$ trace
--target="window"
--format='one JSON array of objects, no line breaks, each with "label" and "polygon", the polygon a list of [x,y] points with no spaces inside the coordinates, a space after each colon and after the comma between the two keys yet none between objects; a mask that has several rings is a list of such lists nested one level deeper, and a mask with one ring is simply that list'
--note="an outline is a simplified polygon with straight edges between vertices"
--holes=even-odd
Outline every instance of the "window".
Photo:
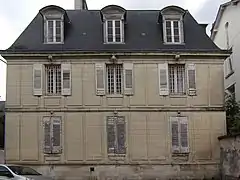
[{"label": "window", "polygon": [[61,65],[47,65],[45,66],[46,78],[46,91],[47,95],[61,95],[61,89],[62,91],[61,84]]},{"label": "window", "polygon": [[107,20],[106,23],[106,42],[109,43],[122,43],[123,41],[123,34],[122,21],[120,20]]},{"label": "window", "polygon": [[230,96],[234,98],[235,100],[235,84],[233,84],[226,89],[227,96]]},{"label": "window", "polygon": [[185,153],[189,152],[188,137],[188,122],[187,117],[171,117],[170,119],[171,123],[172,141],[172,152],[175,153]]},{"label": "window", "polygon": [[179,95],[185,94],[185,65],[169,65],[169,88],[170,94],[174,94]]},{"label": "window", "polygon": [[106,65],[107,73],[107,93],[110,94],[122,94],[123,85],[122,80],[123,82],[123,71],[122,73],[123,66],[120,64],[108,64]]},{"label": "window", "polygon": [[13,175],[6,167],[0,166],[0,176],[12,178],[13,176]]},{"label": "window", "polygon": [[224,63],[225,78],[227,78],[233,74],[234,73],[232,65],[232,58],[230,57],[226,59]]},{"label": "window", "polygon": [[62,23],[63,24],[62,20],[48,20],[46,21],[47,29],[46,27],[47,33],[47,38],[46,36],[47,43],[62,43],[63,41],[63,30],[62,25],[63,27]]},{"label": "window", "polygon": [[124,154],[126,153],[125,142],[125,118],[122,116],[108,116],[107,119],[107,131],[108,149],[108,154]]},{"label": "window", "polygon": [[51,153],[61,153],[61,117],[45,117],[43,118],[44,134],[44,153],[48,154]]},{"label": "window", "polygon": [[165,20],[165,42],[168,43],[182,43],[181,30],[181,21],[179,20]]},{"label": "window", "polygon": [[12,170],[15,174],[20,175],[30,175],[39,176],[42,175],[35,170],[29,167],[19,166],[14,165],[12,166],[13,165],[7,167]]}]

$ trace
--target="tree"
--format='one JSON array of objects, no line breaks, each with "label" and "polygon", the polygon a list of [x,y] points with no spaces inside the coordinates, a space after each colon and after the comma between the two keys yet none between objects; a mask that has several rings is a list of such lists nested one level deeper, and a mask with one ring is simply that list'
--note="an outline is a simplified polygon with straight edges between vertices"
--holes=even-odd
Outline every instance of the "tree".
[{"label": "tree", "polygon": [[232,95],[230,95],[226,97],[226,103],[225,105],[226,109],[226,113],[227,129],[227,134],[230,135],[238,133],[240,133],[240,103],[236,101],[234,96]]}]

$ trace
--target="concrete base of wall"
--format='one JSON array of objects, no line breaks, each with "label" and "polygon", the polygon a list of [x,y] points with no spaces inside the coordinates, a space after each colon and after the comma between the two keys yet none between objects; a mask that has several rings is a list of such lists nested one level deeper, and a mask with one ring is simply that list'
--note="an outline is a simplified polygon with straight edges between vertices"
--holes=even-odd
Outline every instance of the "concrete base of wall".
[{"label": "concrete base of wall", "polygon": [[63,165],[33,166],[37,170],[46,176],[50,176],[57,180],[161,180],[171,180],[180,179],[178,180],[193,179],[195,180],[200,179],[208,179],[217,178],[219,172],[218,168],[219,168],[218,164],[204,165],[195,164],[179,165],[181,164],[176,165],[172,165],[123,165],[119,166],[109,165],[94,165],[90,166],[72,165],[67,166]]}]

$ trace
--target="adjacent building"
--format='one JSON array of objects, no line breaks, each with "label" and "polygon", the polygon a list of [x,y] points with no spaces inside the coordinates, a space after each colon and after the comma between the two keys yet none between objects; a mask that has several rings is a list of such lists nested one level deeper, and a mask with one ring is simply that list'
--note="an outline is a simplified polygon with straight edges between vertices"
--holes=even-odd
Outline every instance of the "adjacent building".
[{"label": "adjacent building", "polygon": [[229,55],[228,51],[220,50],[205,33],[205,29],[196,21],[188,11],[176,6],[169,6],[159,10],[126,10],[122,7],[114,5],[107,6],[100,10],[66,10],[60,7],[51,5],[41,9],[33,20],[10,48],[1,52],[3,57],[8,61],[7,70],[6,127],[6,163],[30,165],[47,175],[60,179],[69,179],[73,178],[84,179],[92,177],[99,179],[112,179],[201,178],[211,178],[217,175],[220,155],[218,137],[225,134],[226,128],[224,105],[224,99],[223,62]]},{"label": "adjacent building", "polygon": [[232,51],[232,52],[231,56],[226,59],[224,63],[224,68],[225,84],[226,94],[231,94],[235,96],[236,100],[240,101],[240,72],[236,70],[239,69],[240,65],[239,61],[240,55],[240,43],[239,45],[240,37],[240,26],[238,20],[238,18],[240,14],[240,5],[239,0],[232,0],[230,1],[225,3],[220,6],[217,16],[212,28],[211,35],[211,39],[222,49],[227,49]]}]

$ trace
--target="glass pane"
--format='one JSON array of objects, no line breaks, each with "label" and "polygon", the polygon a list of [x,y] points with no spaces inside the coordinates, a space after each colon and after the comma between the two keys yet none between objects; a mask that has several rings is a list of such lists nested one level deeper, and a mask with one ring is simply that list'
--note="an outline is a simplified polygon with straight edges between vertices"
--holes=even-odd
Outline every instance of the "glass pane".
[{"label": "glass pane", "polygon": [[120,35],[120,28],[115,28],[115,33],[116,35]]},{"label": "glass pane", "polygon": [[120,21],[115,21],[115,28],[120,28]]},{"label": "glass pane", "polygon": [[172,42],[172,36],[167,36],[167,42]]},{"label": "glass pane", "polygon": [[179,36],[174,36],[174,42],[180,42],[180,40]]},{"label": "glass pane", "polygon": [[113,25],[112,21],[107,21],[107,27],[110,28],[108,27],[112,28],[113,26]]},{"label": "glass pane", "polygon": [[53,42],[53,21],[48,21],[47,25],[48,23],[48,35],[47,33],[48,42]]},{"label": "glass pane", "polygon": [[115,40],[117,42],[121,42],[121,38],[120,35],[116,35]]},{"label": "glass pane", "polygon": [[174,29],[178,29],[179,27],[179,21],[173,21],[173,23]]},{"label": "glass pane", "polygon": [[166,28],[170,28],[171,30],[171,21],[166,21]]}]

